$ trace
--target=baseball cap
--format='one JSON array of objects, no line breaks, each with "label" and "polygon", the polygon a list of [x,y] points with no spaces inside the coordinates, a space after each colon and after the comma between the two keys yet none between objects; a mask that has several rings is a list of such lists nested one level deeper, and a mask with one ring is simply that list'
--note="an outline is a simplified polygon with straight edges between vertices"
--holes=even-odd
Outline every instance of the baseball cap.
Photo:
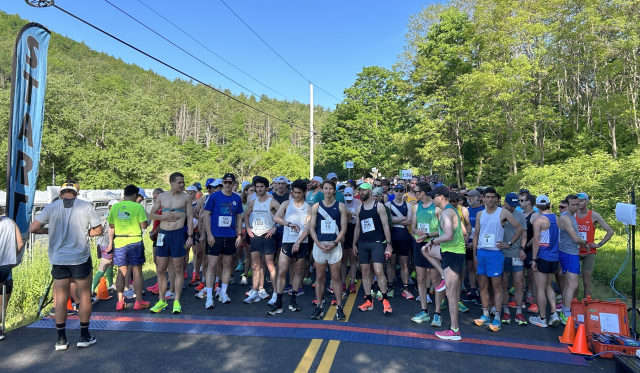
[{"label": "baseball cap", "polygon": [[505,197],[505,202],[510,205],[510,206],[515,207],[519,206],[519,199],[517,194],[512,192],[509,192]]},{"label": "baseball cap", "polygon": [[444,184],[442,183],[438,183],[433,187],[437,187],[436,188],[440,186],[444,186]]},{"label": "baseball cap", "polygon": [[530,194],[529,190],[524,188],[522,189],[520,189],[518,193],[518,195],[522,195],[523,193]]},{"label": "baseball cap", "polygon": [[147,198],[148,198],[146,194],[144,189],[140,187],[139,186],[138,195],[139,195],[146,199]]},{"label": "baseball cap", "polygon": [[481,194],[477,189],[473,189],[469,191],[468,190],[467,196],[480,197],[481,195]]},{"label": "baseball cap", "polygon": [[579,193],[577,193],[578,198],[580,199],[584,199],[588,201],[589,199],[589,197],[587,193],[581,192]]},{"label": "baseball cap", "polygon": [[274,177],[273,182],[282,182],[286,183],[287,181],[287,180],[284,176],[280,176],[275,178]]},{"label": "baseball cap", "polygon": [[327,179],[330,180],[334,178],[338,179],[336,178],[338,178],[336,173],[332,173],[334,172],[330,173],[327,175]]},{"label": "baseball cap", "polygon": [[363,183],[358,186],[359,188],[364,190],[367,189],[372,189],[372,188],[371,184],[367,183]]},{"label": "baseball cap", "polygon": [[[353,188],[349,187],[346,187],[343,192],[345,199],[345,200],[349,201],[353,200],[353,192],[354,194]],[[349,195],[351,196],[348,196]]]},{"label": "baseball cap", "polygon": [[383,188],[381,187],[374,187],[373,190],[372,195],[375,196],[382,196],[383,194]]},{"label": "baseball cap", "polygon": [[251,183],[247,181],[243,181],[241,185],[241,189],[244,190],[245,187]]},{"label": "baseball cap", "polygon": [[347,188],[345,187],[347,186],[343,183],[341,183],[340,185],[339,183],[338,190],[340,190]]},{"label": "baseball cap", "polygon": [[76,192],[76,194],[79,190],[79,187],[77,183],[63,183],[60,188],[60,192],[62,192],[64,190],[72,190]]},{"label": "baseball cap", "polygon": [[208,178],[205,183],[205,187],[207,187],[212,186],[215,179],[213,178]]},{"label": "baseball cap", "polygon": [[357,186],[359,186],[364,183],[362,180],[358,180],[356,183]]},{"label": "baseball cap", "polygon": [[549,204],[550,202],[549,197],[548,197],[545,195],[538,195],[536,199],[536,205],[542,205]]},{"label": "baseball cap", "polygon": [[404,190],[405,188],[404,186],[397,184],[399,185],[394,186],[394,188],[392,189],[397,190]]},{"label": "baseball cap", "polygon": [[439,195],[441,195],[445,197],[449,197],[450,193],[449,189],[445,186],[441,184],[433,189],[432,191],[425,193],[429,196],[432,197]]},{"label": "baseball cap", "polygon": [[197,191],[201,191],[202,190],[202,186],[200,182],[196,182],[192,185],[194,186],[199,190]]},{"label": "baseball cap", "polygon": [[119,202],[118,200],[114,199],[113,199],[109,201],[108,206],[112,206]]},{"label": "baseball cap", "polygon": [[198,190],[195,186],[191,185],[192,186],[188,186],[186,189],[187,192],[191,191],[198,192]]},{"label": "baseball cap", "polygon": [[230,173],[226,173],[222,178],[222,180],[224,180],[230,178],[231,178],[232,181],[236,181],[236,178],[234,174]]},{"label": "baseball cap", "polygon": [[318,176],[314,176],[312,179],[312,181],[317,181],[319,183],[323,183],[323,179],[322,178]]},{"label": "baseball cap", "polygon": [[215,179],[212,184],[213,187],[221,186],[222,184],[222,179]]}]

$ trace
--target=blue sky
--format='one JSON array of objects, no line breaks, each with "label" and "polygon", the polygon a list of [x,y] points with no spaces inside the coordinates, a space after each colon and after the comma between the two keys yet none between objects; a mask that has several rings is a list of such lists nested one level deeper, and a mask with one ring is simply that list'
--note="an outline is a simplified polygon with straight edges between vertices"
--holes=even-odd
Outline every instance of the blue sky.
[{"label": "blue sky", "polygon": [[[342,98],[344,89],[351,86],[362,67],[375,65],[391,68],[402,51],[409,16],[418,13],[430,0],[366,1],[252,1],[224,0],[235,12],[293,66],[311,81],[338,98]],[[190,34],[219,55],[291,100],[309,103],[309,84],[281,60],[230,12],[220,0],[185,0],[177,1],[157,0],[108,0],[205,62],[257,94],[266,94],[270,97],[284,99],[212,54],[144,6],[141,1]],[[237,94],[245,90],[184,53],[123,14],[103,0],[55,0],[57,5],[201,80],[218,87],[227,88]],[[44,25],[53,31],[86,44],[93,49],[104,52],[147,69],[151,69],[171,79],[182,76],[175,72],[107,37],[54,8],[39,9],[30,7],[22,0],[4,0],[0,6],[1,10]],[[314,88],[314,104],[333,108],[338,100]]]}]

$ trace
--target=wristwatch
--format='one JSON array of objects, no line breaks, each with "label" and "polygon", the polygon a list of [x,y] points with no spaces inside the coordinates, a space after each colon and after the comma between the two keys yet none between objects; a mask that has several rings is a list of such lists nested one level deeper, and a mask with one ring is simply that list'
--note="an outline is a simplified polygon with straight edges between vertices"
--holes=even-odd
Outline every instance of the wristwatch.
[{"label": "wristwatch", "polygon": [[337,248],[338,243],[334,241],[333,243],[335,247],[336,246]]},{"label": "wristwatch", "polygon": [[510,247],[512,244],[512,242],[511,241],[507,241],[507,243]]},{"label": "wristwatch", "polygon": [[427,232],[426,237],[426,238],[430,238],[430,233]]}]

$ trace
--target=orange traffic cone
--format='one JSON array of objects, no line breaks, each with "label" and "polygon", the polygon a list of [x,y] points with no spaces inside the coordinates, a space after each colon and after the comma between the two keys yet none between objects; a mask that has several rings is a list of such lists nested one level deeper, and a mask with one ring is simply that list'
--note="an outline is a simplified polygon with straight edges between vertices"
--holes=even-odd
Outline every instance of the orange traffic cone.
[{"label": "orange traffic cone", "polygon": [[106,284],[106,280],[103,276],[100,280],[98,289],[97,298],[100,300],[107,300],[113,297],[109,295]]},{"label": "orange traffic cone", "polygon": [[573,354],[590,355],[588,356],[594,355],[588,350],[587,343],[585,331],[585,326],[580,323],[573,345],[568,347],[568,348]]},{"label": "orange traffic cone", "polygon": [[560,343],[569,344],[573,344],[575,339],[576,334],[573,315],[567,318],[567,322],[562,336],[559,336],[559,339]]},{"label": "orange traffic cone", "polygon": [[74,309],[73,304],[71,300],[71,297],[69,297],[67,305],[67,309],[73,311]]}]

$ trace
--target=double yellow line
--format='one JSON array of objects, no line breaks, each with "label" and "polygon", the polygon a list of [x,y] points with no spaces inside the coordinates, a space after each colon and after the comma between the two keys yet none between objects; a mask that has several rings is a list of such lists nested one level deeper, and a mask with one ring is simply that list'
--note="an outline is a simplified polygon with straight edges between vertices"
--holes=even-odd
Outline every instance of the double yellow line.
[{"label": "double yellow line", "polygon": [[[308,373],[315,358],[320,348],[323,341],[322,339],[313,339],[310,343],[295,371],[295,373]],[[340,341],[334,340],[330,340],[327,345],[318,367],[315,373],[328,373],[330,370],[336,354]],[[343,309],[346,317],[346,321],[348,321],[356,299],[362,280],[356,284],[356,292],[349,295]],[[336,311],[335,307],[330,307],[323,320],[331,321],[335,317]]]}]

